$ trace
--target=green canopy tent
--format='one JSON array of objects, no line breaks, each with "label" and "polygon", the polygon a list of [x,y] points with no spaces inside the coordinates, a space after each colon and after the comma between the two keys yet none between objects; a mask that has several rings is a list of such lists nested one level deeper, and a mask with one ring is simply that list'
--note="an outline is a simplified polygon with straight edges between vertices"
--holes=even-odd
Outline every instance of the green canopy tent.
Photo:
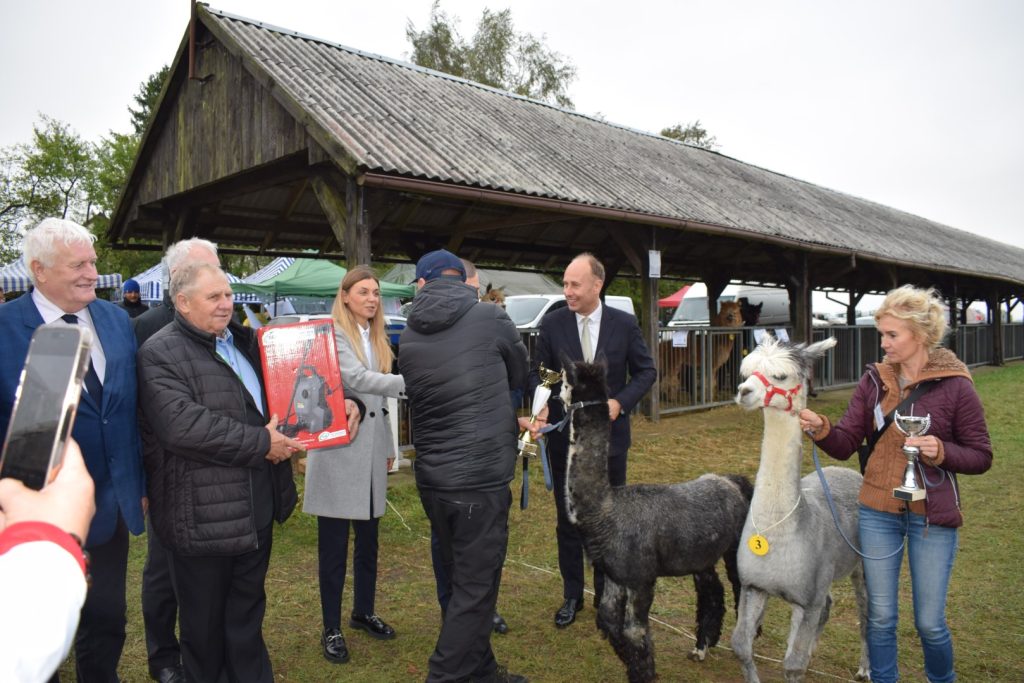
[{"label": "green canopy tent", "polygon": [[[324,260],[308,259],[296,259],[291,266],[274,277],[258,284],[239,282],[230,283],[235,293],[252,293],[274,298],[293,296],[303,296],[327,298],[334,297],[346,272],[344,268]],[[381,280],[381,297],[407,298],[415,295],[415,287],[411,285],[402,285]]]}]

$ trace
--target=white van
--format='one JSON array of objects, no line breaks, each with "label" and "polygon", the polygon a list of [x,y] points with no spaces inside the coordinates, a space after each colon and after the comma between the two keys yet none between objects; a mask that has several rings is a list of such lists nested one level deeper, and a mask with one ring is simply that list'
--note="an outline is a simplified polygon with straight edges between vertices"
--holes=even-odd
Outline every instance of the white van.
[{"label": "white van", "polygon": [[[521,329],[528,329],[537,328],[544,315],[553,310],[566,306],[564,295],[560,294],[533,294],[529,295],[517,295],[507,296],[505,300],[505,309],[515,325]],[[606,295],[604,304],[635,316],[635,311],[632,299],[625,296]]]},{"label": "white van", "polygon": [[[719,311],[721,302],[745,299],[749,305],[761,305],[761,311],[757,325],[767,327],[784,326],[789,324],[789,305],[788,290],[779,288],[753,287],[731,284],[726,286],[719,298]],[[710,324],[708,319],[707,288],[703,282],[698,282],[688,288],[668,325],[670,327],[683,327],[706,326]]]}]

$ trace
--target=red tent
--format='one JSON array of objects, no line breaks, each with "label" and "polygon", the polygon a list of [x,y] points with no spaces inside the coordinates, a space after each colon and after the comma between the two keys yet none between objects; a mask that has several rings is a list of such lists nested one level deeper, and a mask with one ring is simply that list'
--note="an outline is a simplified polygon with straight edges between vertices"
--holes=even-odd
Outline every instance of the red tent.
[{"label": "red tent", "polygon": [[658,304],[660,308],[665,308],[678,307],[680,304],[685,294],[690,287],[690,285],[686,285],[674,293],[666,297],[659,300]]}]

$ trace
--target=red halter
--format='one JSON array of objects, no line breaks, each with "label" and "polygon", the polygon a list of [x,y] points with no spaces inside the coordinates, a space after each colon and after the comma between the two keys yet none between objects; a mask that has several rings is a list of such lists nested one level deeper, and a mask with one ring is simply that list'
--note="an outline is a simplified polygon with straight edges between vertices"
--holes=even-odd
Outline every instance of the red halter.
[{"label": "red halter", "polygon": [[775,395],[779,395],[787,400],[787,407],[784,412],[791,412],[793,405],[793,398],[801,391],[802,384],[798,384],[793,388],[789,390],[784,390],[777,387],[770,383],[768,379],[759,371],[754,371],[751,376],[758,378],[766,387],[766,394],[764,400],[764,406],[769,407],[772,399]]}]

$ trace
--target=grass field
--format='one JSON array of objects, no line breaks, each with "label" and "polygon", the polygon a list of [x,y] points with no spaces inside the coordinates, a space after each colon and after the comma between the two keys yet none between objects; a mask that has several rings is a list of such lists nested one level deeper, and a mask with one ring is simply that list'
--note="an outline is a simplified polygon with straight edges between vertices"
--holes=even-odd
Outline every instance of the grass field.
[{"label": "grass field", "polygon": [[[389,501],[393,507],[382,520],[377,612],[398,631],[398,638],[387,643],[345,630],[352,657],[347,665],[331,665],[321,655],[315,519],[299,512],[275,531],[273,555],[267,580],[268,610],[264,628],[277,680],[303,682],[347,680],[373,682],[423,681],[439,624],[429,553],[429,530],[409,472],[392,475]],[[1024,681],[1024,591],[1021,580],[1024,555],[1021,493],[1024,483],[1024,362],[1001,368],[979,368],[975,379],[984,403],[995,450],[995,465],[985,476],[961,478],[965,522],[947,607],[961,681]],[[551,617],[562,601],[554,535],[554,507],[551,495],[543,489],[538,467],[534,467],[529,510],[518,510],[519,482],[515,482],[510,541],[498,608],[511,625],[509,634],[491,639],[499,661],[536,682],[607,681],[625,680],[623,667],[594,627],[594,610],[589,602],[575,625],[562,631],[554,628]],[[636,420],[629,469],[630,482],[670,482],[688,480],[708,471],[743,473],[753,478],[757,468],[762,428],[761,416],[729,407],[652,422]],[[660,581],[652,612],[658,671],[662,681],[727,682],[742,680],[738,665],[727,646],[734,622],[732,610],[727,616],[722,642],[700,665],[685,658],[693,643],[694,612],[692,581],[672,578]],[[832,616],[811,663],[810,681],[852,680],[858,657],[856,611],[848,582],[835,585]],[[121,664],[122,679],[131,682],[148,680],[139,601],[140,575],[145,553],[144,537],[131,540],[128,638]],[[762,637],[754,643],[763,680],[781,681],[789,614],[782,602],[771,601]],[[919,643],[913,627],[909,585],[904,568],[899,627],[900,667],[905,681],[924,681]],[[845,409],[850,391],[822,393],[810,406],[835,418]],[[343,615],[351,608],[351,575],[344,598]],[[67,662],[62,671],[65,681],[75,680]],[[808,451],[804,470],[813,468]]]}]

